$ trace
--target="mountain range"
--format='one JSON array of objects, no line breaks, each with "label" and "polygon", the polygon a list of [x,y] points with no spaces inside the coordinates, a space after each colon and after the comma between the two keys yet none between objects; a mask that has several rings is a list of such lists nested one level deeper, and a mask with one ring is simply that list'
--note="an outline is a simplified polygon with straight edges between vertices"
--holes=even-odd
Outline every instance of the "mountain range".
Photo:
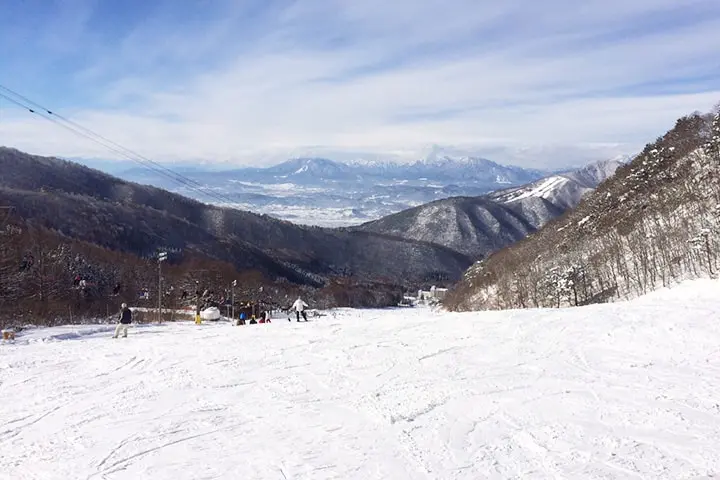
[{"label": "mountain range", "polygon": [[[25,217],[41,220],[43,224],[66,235],[142,256],[161,248],[198,250],[212,257],[232,262],[236,267],[257,269],[274,278],[285,278],[301,283],[320,284],[333,275],[354,275],[366,281],[384,279],[394,282],[422,282],[431,277],[453,280],[473,261],[521,239],[574,206],[621,165],[618,160],[599,162],[574,171],[548,176],[532,182],[476,196],[457,196],[458,190],[444,186],[442,192],[452,197],[428,203],[357,226],[335,229],[300,226],[265,215],[204,204],[160,189],[125,181],[68,161],[28,155],[5,147],[0,152],[0,200],[19,205],[18,210]],[[293,185],[339,182],[352,186],[363,174],[390,179],[388,171],[403,171],[406,179],[412,175],[460,176],[465,171],[464,182],[473,183],[468,178],[482,178],[511,183],[539,175],[541,171],[525,171],[516,167],[505,167],[487,160],[467,158],[463,160],[443,158],[409,165],[348,165],[321,159],[295,159],[267,169],[246,169],[242,171],[246,181],[254,178],[293,179]],[[387,195],[403,195],[410,187],[403,183],[388,187]],[[197,178],[217,179],[229,172],[199,172]],[[396,265],[399,258],[407,258],[403,266]]]},{"label": "mountain range", "polygon": [[109,249],[147,257],[162,249],[189,251],[231,263],[239,270],[248,269],[258,270],[273,279],[284,279],[300,284],[319,286],[336,277],[351,277],[357,281],[382,281],[395,284],[418,283],[439,279],[450,281],[458,278],[471,262],[466,256],[442,246],[374,233],[299,226],[264,215],[209,205],[154,187],[132,183],[68,161],[25,154],[14,149],[0,148],[0,205],[12,205],[17,215],[68,237],[96,244]]},{"label": "mountain range", "polygon": [[[480,183],[486,188],[495,189],[499,186],[521,184],[546,175],[549,171],[502,165],[483,158],[470,157],[434,156],[411,163],[381,162],[362,162],[346,163],[323,158],[306,157],[290,159],[277,165],[264,168],[251,167],[218,171],[197,171],[193,173],[206,180],[215,180],[229,177],[258,182],[275,183],[293,182],[299,185],[321,185],[327,182],[355,182],[362,180],[423,181],[427,180],[448,181],[459,184]],[[148,176],[153,174],[143,168],[121,171],[122,176]]]},{"label": "mountain range", "polygon": [[[0,148],[0,205],[11,205],[15,216],[25,222],[53,233],[54,242],[85,242],[123,256],[123,264],[145,265],[141,259],[153,259],[160,250],[170,251],[186,272],[183,281],[186,285],[193,270],[212,271],[221,268],[226,279],[233,272],[259,272],[274,285],[277,295],[289,295],[283,284],[311,288],[305,293],[322,292],[315,300],[326,305],[382,305],[403,289],[453,284],[477,260],[520,239],[573,206],[615,170],[619,162],[601,162],[577,171],[547,176],[539,180],[474,197],[462,196],[437,201],[357,226],[334,228],[301,226],[266,215],[204,203],[152,186],[136,184],[66,160],[29,155],[10,148]],[[352,185],[348,172],[359,168],[328,161],[303,159],[278,165],[269,174],[265,168],[257,175],[292,176],[296,185],[304,178],[309,182],[335,182]],[[539,172],[523,173],[514,168],[504,169],[491,162],[470,160],[465,164],[479,168],[475,176],[520,180],[522,175],[537,176]],[[117,275],[105,255],[95,254],[103,265],[106,289]],[[408,185],[393,185],[396,196]],[[74,251],[83,251],[83,246],[73,244]],[[489,170],[484,175],[479,169],[484,164]],[[445,194],[452,195],[454,189],[446,187]],[[123,282],[140,283],[133,277]],[[11,257],[5,268],[13,269]],[[133,272],[124,268],[124,278]],[[141,284],[147,285],[147,271]],[[438,162],[425,167],[438,168]],[[20,251],[10,256],[24,256]]]},{"label": "mountain range", "polygon": [[[434,188],[448,196],[357,225],[338,228],[301,226],[269,216],[204,203],[152,186],[139,185],[65,160],[29,155],[10,148],[0,148],[0,206],[12,207],[13,221],[3,220],[4,249],[0,253],[1,293],[26,302],[13,307],[19,316],[38,293],[41,315],[46,312],[47,288],[73,272],[63,266],[83,264],[87,272],[92,259],[81,257],[83,245],[131,267],[117,270],[109,260],[102,269],[106,289],[121,278],[137,287],[147,284],[148,274],[133,279],[134,272],[162,250],[173,252],[176,262],[186,262],[185,285],[192,284],[198,272],[215,272],[218,264],[230,267],[226,275],[213,281],[221,287],[240,272],[259,272],[275,286],[291,284],[327,292],[328,305],[350,305],[347,292],[355,287],[353,305],[364,304],[381,285],[389,294],[382,302],[390,300],[399,291],[431,285],[447,285],[459,280],[446,297],[444,305],[455,310],[580,305],[633,297],[689,277],[716,276],[720,270],[720,174],[720,113],[687,115],[628,163],[615,160],[600,162],[569,172],[545,172],[504,167],[484,159],[441,157],[406,165],[386,164],[342,164],[324,159],[295,159],[267,169],[245,169],[228,172],[192,172],[198,182],[226,199],[222,185],[245,185],[259,198],[268,194],[260,188],[269,187],[291,205],[297,190],[340,203],[340,193],[328,193],[328,184],[346,195],[356,185],[369,185],[384,193],[381,204],[410,190]],[[78,306],[83,301],[70,286],[59,300]],[[463,189],[493,189],[477,195],[462,195]],[[369,190],[358,188],[355,198],[363,198]]]},{"label": "mountain range", "polygon": [[[477,196],[506,187],[522,185],[545,176],[553,172],[502,165],[482,158],[434,155],[413,163],[369,162],[344,163],[321,158],[296,158],[268,168],[246,168],[221,171],[185,171],[184,175],[225,198],[228,205],[296,223],[323,226],[343,226],[356,225],[435,200],[456,196]],[[217,201],[212,198],[200,195],[196,191],[178,186],[172,179],[144,168],[125,170],[118,174],[121,178],[139,183],[150,184],[203,201]]]}]

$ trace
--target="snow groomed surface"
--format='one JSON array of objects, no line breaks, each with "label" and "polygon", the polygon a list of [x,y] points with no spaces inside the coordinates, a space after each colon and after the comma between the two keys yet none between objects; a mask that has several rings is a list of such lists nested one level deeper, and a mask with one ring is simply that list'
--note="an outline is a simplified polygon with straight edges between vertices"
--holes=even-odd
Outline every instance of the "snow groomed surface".
[{"label": "snow groomed surface", "polygon": [[129,339],[111,339],[112,327],[94,326],[27,330],[18,335],[17,343],[0,345],[0,479],[385,479],[634,478],[657,479],[712,478],[720,469],[720,281],[694,281],[626,303],[572,309],[443,314],[420,309],[334,311],[307,324],[276,319],[272,324],[235,327],[225,324],[172,324],[131,328]]}]

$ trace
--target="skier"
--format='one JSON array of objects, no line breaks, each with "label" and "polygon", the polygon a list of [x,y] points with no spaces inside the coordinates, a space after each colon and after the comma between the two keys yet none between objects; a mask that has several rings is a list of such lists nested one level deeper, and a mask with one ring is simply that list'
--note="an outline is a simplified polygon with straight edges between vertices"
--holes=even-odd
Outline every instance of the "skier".
[{"label": "skier", "polygon": [[299,296],[292,306],[296,313],[297,323],[300,319],[301,314],[304,320],[304,321],[308,322],[307,316],[304,309],[309,307]]},{"label": "skier", "polygon": [[123,333],[123,338],[127,338],[128,326],[132,321],[132,311],[128,308],[126,303],[122,303],[121,308],[119,315],[119,322],[115,330],[113,338],[117,338],[122,330]]}]

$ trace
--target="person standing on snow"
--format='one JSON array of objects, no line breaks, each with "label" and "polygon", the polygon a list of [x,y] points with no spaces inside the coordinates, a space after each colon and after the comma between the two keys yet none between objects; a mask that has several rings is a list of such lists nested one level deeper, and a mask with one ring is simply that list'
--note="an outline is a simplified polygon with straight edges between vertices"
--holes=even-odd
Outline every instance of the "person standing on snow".
[{"label": "person standing on snow", "polygon": [[128,327],[132,320],[132,311],[128,308],[126,303],[121,304],[121,310],[119,314],[119,322],[115,330],[113,338],[117,338],[122,330],[123,333],[123,338],[127,338]]},{"label": "person standing on snow", "polygon": [[307,317],[304,309],[309,307],[299,296],[292,306],[296,313],[297,323],[300,319],[301,314],[303,318],[307,323]]}]

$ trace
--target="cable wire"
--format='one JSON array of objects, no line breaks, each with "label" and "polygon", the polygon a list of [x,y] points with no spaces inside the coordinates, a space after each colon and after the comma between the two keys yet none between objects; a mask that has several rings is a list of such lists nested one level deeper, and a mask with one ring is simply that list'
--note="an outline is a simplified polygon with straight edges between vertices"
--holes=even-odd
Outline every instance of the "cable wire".
[{"label": "cable wire", "polygon": [[209,189],[198,182],[166,167],[103,136],[67,118],[13,90],[0,84],[0,97],[5,99],[19,107],[27,110],[32,114],[43,118],[79,136],[87,139],[164,177],[182,186],[212,199],[229,208],[235,208],[233,200],[226,196]]}]

